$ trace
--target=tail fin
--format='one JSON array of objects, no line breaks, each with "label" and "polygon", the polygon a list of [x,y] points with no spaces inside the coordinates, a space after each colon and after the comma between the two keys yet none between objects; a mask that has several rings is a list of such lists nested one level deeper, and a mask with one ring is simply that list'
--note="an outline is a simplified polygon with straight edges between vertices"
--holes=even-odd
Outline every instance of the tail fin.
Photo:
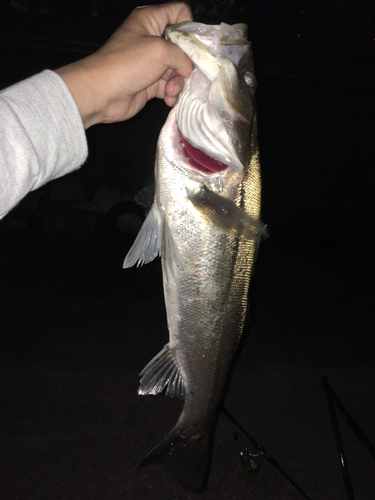
[{"label": "tail fin", "polygon": [[178,481],[185,490],[199,492],[205,488],[209,461],[209,433],[195,439],[174,429],[134,468],[138,469],[149,463],[156,462],[163,462],[167,464]]}]

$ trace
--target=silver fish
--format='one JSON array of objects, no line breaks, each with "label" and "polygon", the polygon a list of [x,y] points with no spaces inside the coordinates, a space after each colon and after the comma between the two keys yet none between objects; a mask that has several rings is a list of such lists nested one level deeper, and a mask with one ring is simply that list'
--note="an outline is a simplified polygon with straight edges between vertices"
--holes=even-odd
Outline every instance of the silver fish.
[{"label": "silver fish", "polygon": [[187,79],[177,104],[170,113],[159,137],[155,169],[156,187],[154,203],[133,245],[125,259],[124,267],[150,262],[160,253],[162,260],[163,280],[169,332],[169,344],[142,370],[139,395],[155,395],[160,393],[184,399],[184,407],[176,425],[139,465],[159,461],[166,462],[184,488],[194,491],[203,489],[207,475],[210,431],[226,378],[229,364],[239,342],[246,315],[248,290],[257,242],[264,229],[260,217],[261,186],[254,93],[256,84],[250,47],[246,37],[246,25],[207,25],[190,22],[166,27],[166,37],[181,48],[193,60],[194,70]]}]

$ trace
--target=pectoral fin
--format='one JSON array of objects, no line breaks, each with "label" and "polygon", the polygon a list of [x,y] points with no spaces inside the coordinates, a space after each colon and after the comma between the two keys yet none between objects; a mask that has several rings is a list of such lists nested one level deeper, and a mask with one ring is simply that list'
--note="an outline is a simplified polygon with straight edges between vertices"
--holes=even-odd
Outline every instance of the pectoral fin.
[{"label": "pectoral fin", "polygon": [[238,233],[242,235],[247,239],[255,239],[260,236],[265,239],[269,236],[267,226],[259,219],[255,219],[238,206],[231,200],[216,194],[204,187],[197,193],[190,195],[189,199],[207,222],[214,225],[220,230],[228,233],[234,228]]},{"label": "pectoral fin", "polygon": [[163,216],[158,209],[155,201],[143,224],[135,240],[124,261],[123,267],[126,268],[132,267],[134,264],[141,265],[151,262],[158,255],[160,255],[162,239],[163,220]]}]

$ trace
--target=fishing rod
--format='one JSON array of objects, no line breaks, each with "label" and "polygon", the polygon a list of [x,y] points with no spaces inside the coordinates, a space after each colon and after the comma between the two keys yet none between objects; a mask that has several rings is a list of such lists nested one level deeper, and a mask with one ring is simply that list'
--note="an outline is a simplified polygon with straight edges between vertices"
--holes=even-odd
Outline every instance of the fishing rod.
[{"label": "fishing rod", "polygon": [[327,379],[327,384],[330,393],[334,402],[335,402],[336,406],[340,412],[344,415],[350,427],[359,440],[365,443],[369,446],[369,451],[373,459],[375,460],[375,448],[371,441],[359,425],[350,414],[346,409],[343,404],[337,396],[332,388],[329,384]]},{"label": "fishing rod", "polygon": [[337,447],[339,455],[340,463],[344,479],[348,500],[354,500],[354,495],[344,453],[340,432],[334,407],[334,402],[338,409],[345,417],[350,427],[359,440],[365,443],[369,446],[369,451],[373,459],[375,460],[375,448],[371,441],[359,425],[350,414],[339,399],[330,385],[326,376],[323,376],[323,386],[326,393],[327,400],[333,428]]},{"label": "fishing rod", "polygon": [[[258,450],[261,456],[264,456],[268,462],[282,474],[299,492],[306,500],[312,500],[302,489],[282,468],[278,462],[270,455],[258,441],[249,434],[225,407],[221,404],[219,404],[219,408],[222,412],[243,434]],[[256,472],[259,470],[259,466],[255,463],[251,463],[250,470]],[[242,461],[245,462],[247,455],[247,448],[246,451],[240,454]]]},{"label": "fishing rod", "polygon": [[348,500],[354,500],[354,495],[352,487],[348,469],[344,452],[340,431],[338,424],[332,396],[332,390],[329,385],[328,379],[325,375],[323,378],[323,385],[326,395],[333,429],[340,461],[340,464],[343,476]]}]

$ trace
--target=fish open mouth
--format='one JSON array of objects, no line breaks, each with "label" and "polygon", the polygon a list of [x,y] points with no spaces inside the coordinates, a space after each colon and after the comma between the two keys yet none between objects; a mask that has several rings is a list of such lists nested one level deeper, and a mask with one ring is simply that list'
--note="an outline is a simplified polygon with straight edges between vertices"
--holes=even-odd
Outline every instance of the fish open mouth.
[{"label": "fish open mouth", "polygon": [[178,130],[182,151],[189,165],[198,170],[206,174],[212,174],[223,171],[229,166],[211,157],[202,151],[196,148],[189,143],[182,135],[179,129]]}]

